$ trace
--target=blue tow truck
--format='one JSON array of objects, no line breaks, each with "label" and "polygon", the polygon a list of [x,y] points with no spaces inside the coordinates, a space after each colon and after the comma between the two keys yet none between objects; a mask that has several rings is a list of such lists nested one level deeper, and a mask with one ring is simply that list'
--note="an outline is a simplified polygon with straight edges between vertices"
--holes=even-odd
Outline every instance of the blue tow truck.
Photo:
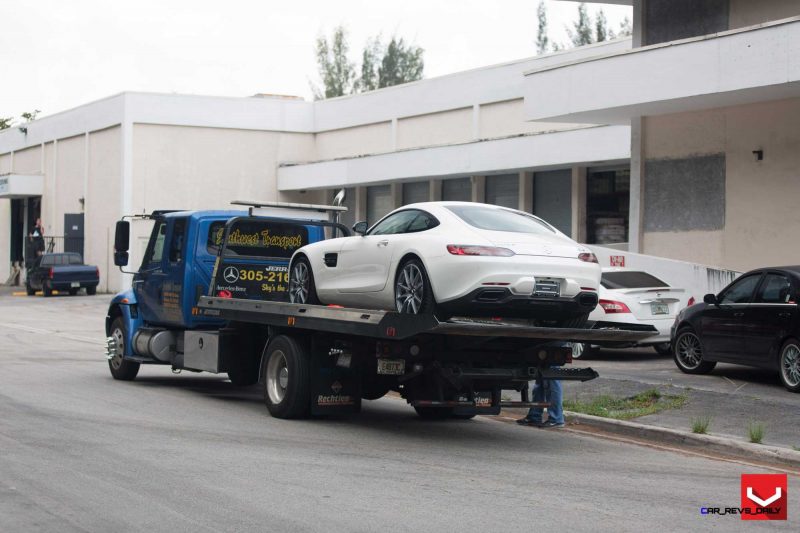
[{"label": "blue tow truck", "polygon": [[[115,265],[125,267],[128,261],[131,218],[152,220],[153,226],[141,266],[132,278],[132,288],[114,296],[106,316],[107,356],[111,375],[118,380],[134,380],[142,364],[166,365],[176,371],[226,373],[234,386],[261,385],[265,403],[272,417],[289,418],[359,412],[362,399],[373,400],[395,390],[424,418],[470,418],[478,414],[498,414],[502,407],[530,407],[528,381],[551,378],[587,381],[598,376],[591,368],[554,367],[571,362],[571,350],[565,341],[605,344],[637,341],[654,333],[645,331],[600,330],[533,327],[516,323],[454,318],[442,323],[431,315],[409,315],[394,312],[288,303],[289,259],[298,247],[335,235],[350,236],[350,230],[336,221],[345,207],[274,203],[249,205],[244,211],[159,211],[118,221],[115,236]],[[501,390],[519,390],[520,401],[505,401],[501,396]]]}]

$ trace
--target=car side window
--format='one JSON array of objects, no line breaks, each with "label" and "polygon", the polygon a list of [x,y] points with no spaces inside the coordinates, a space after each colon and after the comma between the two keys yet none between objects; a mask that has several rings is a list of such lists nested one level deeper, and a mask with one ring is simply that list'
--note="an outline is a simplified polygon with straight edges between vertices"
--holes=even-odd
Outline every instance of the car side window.
[{"label": "car side window", "polygon": [[410,233],[424,231],[431,229],[439,225],[439,222],[431,215],[425,212],[420,211],[410,224],[406,231]]},{"label": "car side window", "polygon": [[779,274],[767,274],[757,296],[755,301],[761,303],[787,303],[791,300],[792,288],[791,282],[786,276]]},{"label": "car side window", "polygon": [[751,300],[756,287],[762,275],[758,274],[739,279],[721,294],[719,299],[721,304],[749,303]]},{"label": "car side window", "polygon": [[416,210],[407,210],[395,213],[387,217],[381,221],[369,231],[368,235],[386,235],[406,233],[409,225],[417,216],[420,212]]}]

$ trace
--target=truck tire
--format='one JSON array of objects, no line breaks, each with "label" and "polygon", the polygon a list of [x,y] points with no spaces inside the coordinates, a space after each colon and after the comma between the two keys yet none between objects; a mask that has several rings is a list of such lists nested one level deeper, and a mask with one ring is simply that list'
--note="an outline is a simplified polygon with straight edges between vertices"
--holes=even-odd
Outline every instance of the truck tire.
[{"label": "truck tire", "polygon": [[32,288],[26,281],[26,292],[28,296],[32,296],[35,295],[36,291],[34,288]]},{"label": "truck tire", "polygon": [[86,294],[89,295],[95,295],[97,290],[97,286],[87,286],[86,289]]},{"label": "truck tire", "polygon": [[111,325],[110,332],[110,336],[114,339],[116,348],[116,354],[108,361],[109,369],[114,379],[125,381],[130,381],[134,379],[138,373],[141,364],[124,359],[123,356],[125,348],[125,330],[124,323],[121,317],[116,317]]},{"label": "truck tire", "polygon": [[308,416],[310,411],[310,362],[308,354],[304,347],[292,338],[284,335],[278,335],[267,344],[264,355],[263,378],[265,403],[271,415],[276,418],[287,419],[303,418]]}]

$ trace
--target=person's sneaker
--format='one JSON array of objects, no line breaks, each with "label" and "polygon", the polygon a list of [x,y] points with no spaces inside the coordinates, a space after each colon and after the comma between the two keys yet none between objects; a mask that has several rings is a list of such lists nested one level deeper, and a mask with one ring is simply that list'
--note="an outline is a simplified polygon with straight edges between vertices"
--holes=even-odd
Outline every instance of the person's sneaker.
[{"label": "person's sneaker", "polygon": [[549,428],[556,429],[560,429],[565,427],[565,424],[562,422],[558,422],[550,420],[548,420],[543,423],[539,424],[538,427],[547,429]]},{"label": "person's sneaker", "polygon": [[517,425],[528,426],[538,426],[542,423],[533,420],[527,417],[516,420]]}]

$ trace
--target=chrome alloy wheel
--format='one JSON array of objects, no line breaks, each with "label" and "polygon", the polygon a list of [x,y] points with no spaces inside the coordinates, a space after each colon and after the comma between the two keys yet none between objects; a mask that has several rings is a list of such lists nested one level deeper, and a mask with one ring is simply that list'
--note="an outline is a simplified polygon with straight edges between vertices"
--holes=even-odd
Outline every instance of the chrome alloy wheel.
[{"label": "chrome alloy wheel", "polygon": [[397,278],[395,289],[395,293],[396,307],[398,312],[403,313],[418,314],[421,309],[424,296],[424,280],[423,275],[419,267],[413,263],[408,263],[403,268]]},{"label": "chrome alloy wheel", "polygon": [[782,376],[786,384],[793,388],[800,386],[800,348],[795,344],[788,344],[785,347],[781,355],[781,359],[780,363]]},{"label": "chrome alloy wheel", "polygon": [[124,336],[123,331],[119,328],[115,328],[111,335],[113,350],[114,350],[109,360],[112,366],[116,371],[120,368],[123,362],[124,348]]},{"label": "chrome alloy wheel", "polygon": [[287,360],[284,351],[277,350],[272,353],[267,366],[266,375],[266,386],[270,401],[274,404],[280,404],[283,400],[285,396],[289,380],[289,374]]},{"label": "chrome alloy wheel", "polygon": [[294,266],[292,270],[289,286],[289,291],[290,301],[293,303],[306,303],[308,299],[309,291],[310,274],[307,264],[302,261],[298,261]]},{"label": "chrome alloy wheel", "polygon": [[676,344],[676,356],[680,363],[686,368],[690,370],[696,369],[702,363],[702,349],[699,338],[693,333],[684,333],[678,340]]}]

